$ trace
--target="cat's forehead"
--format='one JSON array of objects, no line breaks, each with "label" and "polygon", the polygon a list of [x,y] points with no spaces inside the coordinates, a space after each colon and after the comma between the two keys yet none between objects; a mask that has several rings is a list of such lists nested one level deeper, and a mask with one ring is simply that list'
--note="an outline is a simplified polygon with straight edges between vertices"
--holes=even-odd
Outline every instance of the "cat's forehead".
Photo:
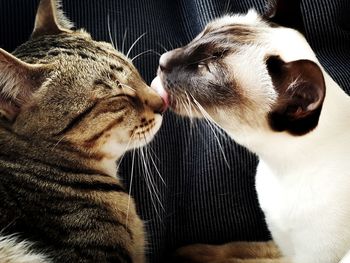
[{"label": "cat's forehead", "polygon": [[203,45],[207,48],[213,46],[219,46],[223,47],[228,44],[230,45],[234,43],[239,44],[239,43],[244,44],[255,42],[261,37],[257,37],[271,28],[269,24],[253,9],[245,14],[239,14],[227,15],[216,19],[209,23],[199,35],[191,42],[190,46],[193,48]]},{"label": "cat's forehead", "polygon": [[268,27],[268,25],[260,15],[253,9],[251,9],[245,14],[238,14],[226,15],[222,17],[216,19],[209,23],[206,27],[203,32],[205,33],[215,31],[225,27],[234,26],[238,26],[252,28],[256,27],[261,28]]},{"label": "cat's forehead", "polygon": [[81,62],[95,62],[108,64],[113,69],[118,69],[122,67],[126,70],[128,69],[132,70],[133,67],[130,61],[121,53],[114,49],[112,45],[106,42],[98,41],[93,40],[88,33],[79,33],[77,34],[63,34],[59,35],[45,36],[31,40],[17,48],[14,53],[17,57],[21,58],[30,63],[51,63],[58,60],[67,60],[66,63],[76,63],[77,60],[81,60]]}]

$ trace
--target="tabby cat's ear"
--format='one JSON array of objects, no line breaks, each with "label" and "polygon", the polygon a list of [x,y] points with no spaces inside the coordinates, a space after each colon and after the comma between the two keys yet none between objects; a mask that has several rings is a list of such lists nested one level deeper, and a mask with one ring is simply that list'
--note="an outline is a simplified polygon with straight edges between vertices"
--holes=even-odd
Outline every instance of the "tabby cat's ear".
[{"label": "tabby cat's ear", "polygon": [[304,34],[305,30],[301,10],[301,0],[269,0],[267,9],[264,15],[264,18],[271,22],[287,27],[295,29]]},{"label": "tabby cat's ear", "polygon": [[323,74],[319,66],[315,63],[309,60],[299,60],[286,63],[278,57],[272,56],[267,61],[267,67],[275,88],[278,94],[277,101],[269,115],[269,122],[272,129],[276,131],[286,131],[294,135],[302,135],[307,133],[312,130],[317,126],[324,100],[326,91]]},{"label": "tabby cat's ear", "polygon": [[32,35],[32,38],[34,38],[45,35],[54,35],[62,33],[68,33],[72,32],[71,28],[73,28],[73,24],[66,18],[60,6],[60,0],[41,0],[37,11],[34,28]]},{"label": "tabby cat's ear", "polygon": [[24,62],[2,49],[0,49],[0,117],[12,121],[15,119],[21,108],[32,96],[33,92],[41,85],[44,79],[44,72],[49,69],[47,65],[29,64]]}]

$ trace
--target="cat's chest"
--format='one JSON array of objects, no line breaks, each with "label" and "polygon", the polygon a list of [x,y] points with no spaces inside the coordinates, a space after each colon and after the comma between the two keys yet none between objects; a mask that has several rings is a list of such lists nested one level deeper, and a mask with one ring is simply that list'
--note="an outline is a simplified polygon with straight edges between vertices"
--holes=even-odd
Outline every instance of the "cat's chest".
[{"label": "cat's chest", "polygon": [[[338,165],[330,166],[313,165],[300,170],[289,170],[282,174],[277,175],[261,160],[258,167],[256,182],[256,187],[260,205],[266,217],[266,221],[274,239],[278,244],[285,255],[298,258],[298,262],[337,262],[328,256],[340,257],[350,246],[350,196],[349,185],[350,187],[350,175],[343,172],[345,168]],[[332,244],[337,244],[339,242],[338,251],[335,251]],[[315,254],[320,256],[318,261],[314,258],[310,261]]]}]

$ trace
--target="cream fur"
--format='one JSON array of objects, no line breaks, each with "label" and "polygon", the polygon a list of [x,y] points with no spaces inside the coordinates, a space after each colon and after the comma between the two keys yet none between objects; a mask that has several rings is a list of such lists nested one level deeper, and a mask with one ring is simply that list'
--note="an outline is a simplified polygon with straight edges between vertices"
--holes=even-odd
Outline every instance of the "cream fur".
[{"label": "cream fur", "polygon": [[[214,21],[212,26],[236,23],[254,25],[258,32],[255,45],[242,47],[239,53],[227,58],[227,63],[232,63],[232,70],[249,97],[262,105],[253,113],[247,113],[252,118],[245,118],[246,122],[241,122],[242,118],[237,119],[225,108],[211,114],[214,120],[228,132],[232,138],[258,155],[260,160],[256,178],[256,187],[260,204],[265,214],[267,223],[272,235],[284,254],[294,263],[327,263],[350,262],[350,203],[350,99],[340,87],[332,79],[321,66],[311,48],[303,36],[294,30],[285,28],[272,28],[268,26],[256,15],[253,23],[254,16],[251,10],[247,16],[237,16],[227,17]],[[312,60],[320,66],[324,75],[326,87],[326,95],[318,126],[311,132],[302,136],[294,136],[284,132],[275,132],[270,129],[266,119],[270,106],[274,103],[276,94],[266,68],[262,68],[262,56],[277,55],[287,62],[303,59]]]},{"label": "cream fur", "polygon": [[34,252],[31,247],[30,243],[26,241],[20,241],[13,236],[0,236],[0,262],[3,263],[50,263],[49,257],[43,254]]}]

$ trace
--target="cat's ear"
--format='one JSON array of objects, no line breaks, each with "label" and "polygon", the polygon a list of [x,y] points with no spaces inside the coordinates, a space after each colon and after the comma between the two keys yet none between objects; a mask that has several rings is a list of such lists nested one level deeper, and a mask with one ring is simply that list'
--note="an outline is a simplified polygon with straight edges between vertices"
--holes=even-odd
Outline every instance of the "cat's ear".
[{"label": "cat's ear", "polygon": [[318,123],[326,91],[323,74],[319,66],[315,63],[309,60],[299,60],[286,63],[278,57],[273,56],[267,59],[267,67],[276,91],[278,95],[277,101],[269,115],[269,122],[272,129],[276,131],[286,131],[294,135],[303,135],[314,129]]},{"label": "cat's ear", "polygon": [[59,0],[41,0],[39,4],[36,16],[34,28],[32,35],[32,39],[44,35],[54,35],[62,33],[68,33],[72,32],[73,25],[65,16],[61,8]]},{"label": "cat's ear", "polygon": [[297,30],[302,33],[306,32],[305,31],[301,9],[301,0],[269,0],[268,2],[267,9],[264,15],[264,18],[271,22],[275,23],[282,26],[292,28]]},{"label": "cat's ear", "polygon": [[31,97],[33,93],[42,83],[44,79],[44,72],[49,69],[47,65],[29,64],[24,62],[2,49],[0,49],[0,117],[12,121],[15,119],[21,108]]}]

